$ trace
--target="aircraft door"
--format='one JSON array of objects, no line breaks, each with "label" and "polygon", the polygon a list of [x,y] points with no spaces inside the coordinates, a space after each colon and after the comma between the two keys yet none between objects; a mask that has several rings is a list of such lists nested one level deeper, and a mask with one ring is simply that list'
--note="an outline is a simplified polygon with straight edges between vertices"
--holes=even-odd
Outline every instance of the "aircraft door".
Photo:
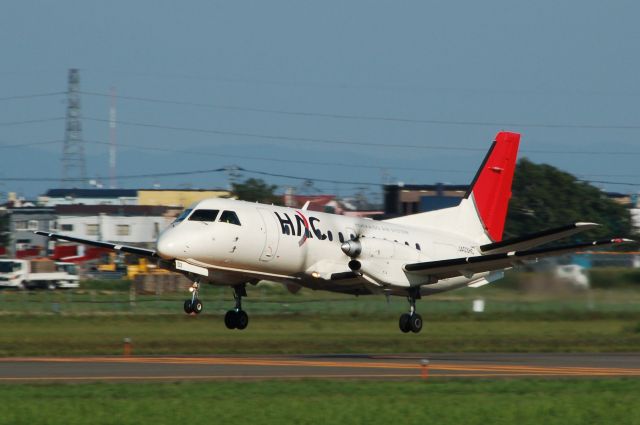
[{"label": "aircraft door", "polygon": [[262,230],[265,235],[265,244],[262,252],[260,256],[260,261],[267,262],[271,261],[276,257],[279,241],[279,230],[275,215],[272,211],[262,208],[258,208],[258,212],[259,212],[263,222],[263,226]]}]

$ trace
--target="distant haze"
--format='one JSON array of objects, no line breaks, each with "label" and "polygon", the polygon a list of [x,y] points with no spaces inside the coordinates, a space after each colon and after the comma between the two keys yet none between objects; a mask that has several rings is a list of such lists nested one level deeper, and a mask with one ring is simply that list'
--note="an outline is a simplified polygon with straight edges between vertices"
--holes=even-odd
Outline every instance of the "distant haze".
[{"label": "distant haze", "polygon": [[[80,68],[84,135],[89,178],[108,176],[108,114],[110,86],[117,89],[118,176],[213,169],[232,165],[273,174],[354,183],[348,184],[315,181],[307,191],[352,194],[364,183],[396,182],[465,184],[471,180],[497,130],[522,132],[521,155],[565,170],[587,180],[610,182],[595,184],[609,191],[638,192],[640,148],[640,58],[638,54],[640,4],[636,2],[568,2],[332,1],[212,1],[8,2],[0,15],[0,192],[16,191],[30,198],[60,184],[64,120],[23,123],[18,122],[64,117],[68,68]],[[120,180],[119,187],[227,187],[227,173],[217,173]],[[289,185],[302,189],[303,180],[246,173],[241,178],[258,177],[283,187]],[[48,182],[6,181],[7,177],[50,177]],[[365,189],[372,194],[380,192],[375,185]],[[48,96],[15,98],[36,93]]]}]

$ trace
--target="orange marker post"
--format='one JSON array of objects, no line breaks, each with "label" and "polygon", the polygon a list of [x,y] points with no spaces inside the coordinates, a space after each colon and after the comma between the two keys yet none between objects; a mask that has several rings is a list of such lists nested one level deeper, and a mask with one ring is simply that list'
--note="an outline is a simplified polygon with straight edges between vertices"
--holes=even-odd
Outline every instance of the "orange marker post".
[{"label": "orange marker post", "polygon": [[422,359],[421,362],[421,376],[423,379],[427,379],[428,378],[429,366],[429,360],[427,359]]},{"label": "orange marker post", "polygon": [[124,338],[123,343],[124,341],[124,346],[123,355],[128,357],[132,355],[132,343],[131,338]]}]

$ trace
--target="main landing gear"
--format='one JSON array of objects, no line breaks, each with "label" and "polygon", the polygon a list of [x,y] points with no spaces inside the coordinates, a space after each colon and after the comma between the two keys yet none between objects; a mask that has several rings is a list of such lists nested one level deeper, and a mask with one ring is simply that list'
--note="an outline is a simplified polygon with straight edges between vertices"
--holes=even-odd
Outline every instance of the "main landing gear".
[{"label": "main landing gear", "polygon": [[423,322],[421,317],[416,311],[415,307],[416,299],[421,299],[419,287],[414,287],[409,290],[408,299],[410,306],[410,312],[401,315],[399,321],[399,326],[400,330],[404,333],[412,332],[417,333],[421,331]]},{"label": "main landing gear", "polygon": [[192,294],[191,299],[184,300],[184,309],[185,313],[189,314],[193,313],[200,314],[203,308],[203,303],[198,299],[200,283],[195,281],[192,286],[188,289]]},{"label": "main landing gear", "polygon": [[227,311],[224,321],[227,328],[230,329],[236,329],[243,330],[248,326],[249,318],[246,312],[242,310],[241,301],[242,301],[242,297],[247,295],[246,291],[245,284],[241,284],[234,286],[234,290],[235,308],[231,310]]}]

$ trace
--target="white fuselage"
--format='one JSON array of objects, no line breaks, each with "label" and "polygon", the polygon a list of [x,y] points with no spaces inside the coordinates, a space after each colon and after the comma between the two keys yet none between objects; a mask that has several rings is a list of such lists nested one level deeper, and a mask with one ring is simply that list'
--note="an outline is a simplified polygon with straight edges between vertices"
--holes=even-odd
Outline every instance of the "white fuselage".
[{"label": "white fuselage", "polygon": [[[159,236],[157,247],[158,254],[165,259],[175,259],[198,268],[207,269],[208,273],[199,273],[212,283],[228,284],[237,281],[268,279],[315,288],[356,294],[379,293],[399,293],[408,287],[429,284],[422,288],[422,294],[428,294],[463,286],[486,277],[488,273],[445,279],[435,282],[428,282],[423,275],[413,275],[402,270],[403,264],[478,255],[477,242],[460,235],[434,228],[406,226],[393,223],[227,199],[208,199],[194,205]],[[367,247],[358,259],[367,270],[363,278],[337,279],[340,274],[348,274],[350,258],[341,249],[342,242],[357,238]],[[193,211],[204,210],[200,220],[194,220]]]}]

